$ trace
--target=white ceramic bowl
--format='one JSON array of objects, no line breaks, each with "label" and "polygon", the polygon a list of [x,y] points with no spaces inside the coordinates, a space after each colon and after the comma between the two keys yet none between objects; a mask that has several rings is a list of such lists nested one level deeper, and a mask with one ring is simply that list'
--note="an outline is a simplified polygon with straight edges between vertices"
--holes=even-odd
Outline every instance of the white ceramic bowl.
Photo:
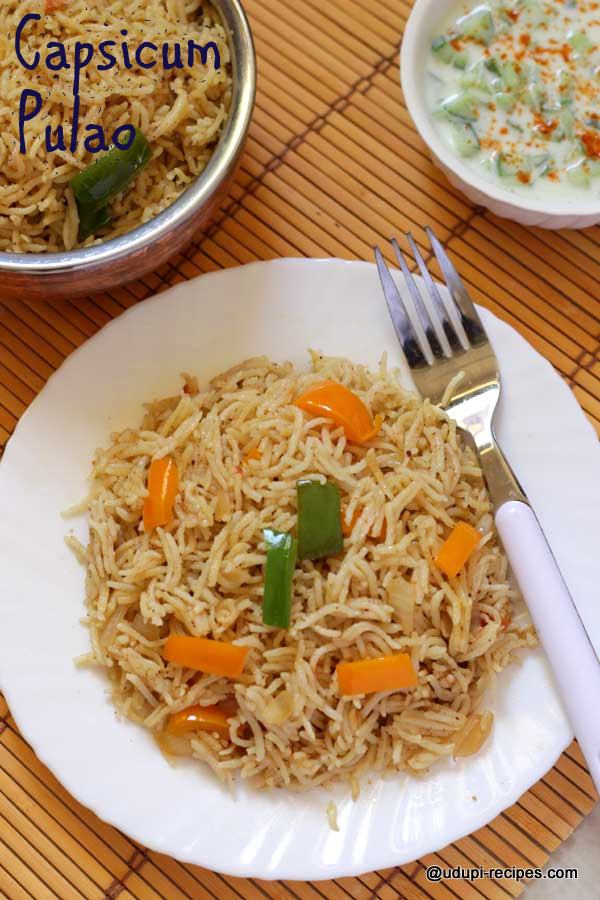
[{"label": "white ceramic bowl", "polygon": [[401,81],[407,107],[417,129],[428,147],[434,163],[445,173],[451,183],[475,203],[486,207],[499,216],[511,219],[523,225],[553,229],[564,228],[584,228],[600,223],[600,201],[597,197],[584,201],[566,199],[547,201],[514,193],[482,178],[453,153],[436,130],[427,107],[425,92],[425,68],[432,40],[438,35],[440,26],[451,12],[459,7],[459,0],[415,0],[412,12],[407,23],[401,46]]}]

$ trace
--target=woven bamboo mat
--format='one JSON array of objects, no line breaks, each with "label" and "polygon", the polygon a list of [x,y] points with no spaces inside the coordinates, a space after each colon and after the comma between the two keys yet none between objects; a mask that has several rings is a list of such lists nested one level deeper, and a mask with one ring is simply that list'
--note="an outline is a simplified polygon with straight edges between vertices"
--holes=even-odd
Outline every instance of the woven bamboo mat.
[{"label": "woven bamboo mat", "polygon": [[[259,57],[259,91],[251,135],[234,189],[210,230],[158,271],[129,286],[76,303],[32,304],[0,300],[0,446],[4,446],[22,413],[64,358],[109,320],[151,294],[206,271],[279,256],[331,256],[370,259],[374,242],[410,229],[425,251],[424,225],[431,223],[447,247],[476,300],[510,323],[558,369],[600,434],[600,229],[557,233],[523,229],[471,206],[431,164],[405,110],[398,82],[398,43],[411,3],[387,0],[246,0]],[[150,852],[102,822],[71,798],[37,759],[19,733],[4,701],[0,698],[0,894],[8,898],[151,898],[221,900],[282,900],[431,898],[503,898],[520,895],[525,885],[515,881],[427,883],[425,865],[540,866],[591,810],[597,797],[576,743],[572,745],[543,780],[488,826],[435,854],[408,865],[353,878],[317,883],[273,883],[227,878]]]}]

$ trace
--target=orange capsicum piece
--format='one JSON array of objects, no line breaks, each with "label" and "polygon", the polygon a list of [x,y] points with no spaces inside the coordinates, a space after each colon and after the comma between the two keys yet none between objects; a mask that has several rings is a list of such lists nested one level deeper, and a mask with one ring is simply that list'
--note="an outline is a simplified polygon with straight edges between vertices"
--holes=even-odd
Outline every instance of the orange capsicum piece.
[{"label": "orange capsicum piece", "polygon": [[207,706],[193,705],[171,715],[168,720],[166,730],[169,734],[182,735],[198,730],[217,733],[222,737],[229,738],[229,725],[227,715],[216,705]]},{"label": "orange capsicum piece", "polygon": [[481,539],[481,534],[467,522],[461,521],[455,525],[452,531],[440,549],[435,559],[435,565],[448,577],[455,577],[463,567],[478,545]]},{"label": "orange capsicum piece", "polygon": [[384,691],[400,690],[415,687],[418,682],[417,673],[414,668],[410,655],[405,653],[391,655],[338,664],[336,668],[340,695],[349,696]]},{"label": "orange capsicum piece", "polygon": [[[342,513],[342,532],[345,537],[351,536],[354,528],[362,513],[362,509],[357,508],[348,524],[346,521],[345,513]],[[385,542],[387,533],[387,525],[384,519],[380,533],[376,538],[372,535],[372,529],[369,535],[379,542]]]},{"label": "orange capsicum piece", "polygon": [[207,673],[232,678],[236,678],[241,675],[249,648],[221,641],[199,637],[171,634],[166,642],[163,651],[163,659],[184,667],[201,671]]},{"label": "orange capsicum piece", "polygon": [[327,381],[311,388],[294,401],[294,405],[310,414],[329,418],[342,427],[349,441],[360,444],[365,443],[372,439],[380,430],[382,419],[378,415],[374,421],[364,403],[357,395],[341,384],[331,381]]},{"label": "orange capsicum piece", "polygon": [[261,451],[257,448],[253,448],[255,449],[249,451],[242,459],[242,464],[245,464],[252,460],[257,461],[261,459]]},{"label": "orange capsicum piece", "polygon": [[355,525],[360,517],[362,513],[362,509],[356,508],[349,524],[346,520],[345,514],[342,512],[342,532],[345,537],[349,537],[352,533]]},{"label": "orange capsicum piece", "polygon": [[150,531],[157,526],[166,525],[171,519],[173,507],[179,484],[179,475],[177,467],[174,461],[170,456],[159,459],[153,460],[149,468],[147,484],[148,494],[144,502],[143,513],[144,531]]}]

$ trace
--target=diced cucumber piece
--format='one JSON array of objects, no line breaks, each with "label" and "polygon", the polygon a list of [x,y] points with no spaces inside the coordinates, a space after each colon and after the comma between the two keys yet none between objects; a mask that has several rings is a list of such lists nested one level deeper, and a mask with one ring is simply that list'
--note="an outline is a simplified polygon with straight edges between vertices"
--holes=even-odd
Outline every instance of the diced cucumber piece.
[{"label": "diced cucumber piece", "polygon": [[521,75],[518,71],[514,63],[509,61],[501,63],[501,75],[504,89],[509,91],[517,89],[521,83]]},{"label": "diced cucumber piece", "polygon": [[571,74],[566,70],[561,70],[558,80],[559,105],[566,106],[572,104],[574,97],[574,83]]},{"label": "diced cucumber piece", "polygon": [[542,105],[541,109],[541,113],[548,119],[559,116],[562,110],[562,108],[559,102],[553,99],[548,99],[548,97]]},{"label": "diced cucumber piece", "polygon": [[519,172],[529,172],[529,167],[524,157],[518,154],[499,153],[497,159],[497,166],[498,174],[503,177],[517,176]]},{"label": "diced cucumber piece", "polygon": [[441,107],[444,113],[471,122],[476,121],[478,117],[478,101],[469,91],[452,95],[442,102]]},{"label": "diced cucumber piece", "polygon": [[567,179],[573,184],[582,187],[588,187],[590,180],[590,169],[586,160],[581,160],[576,163],[567,169]]},{"label": "diced cucumber piece", "polygon": [[575,138],[576,116],[572,108],[566,108],[561,113],[561,125],[566,139],[572,140]]},{"label": "diced cucumber piece", "polygon": [[593,43],[587,35],[583,32],[576,32],[569,35],[568,42],[575,52],[580,55],[584,54],[593,48]]},{"label": "diced cucumber piece", "polygon": [[516,98],[514,94],[504,92],[500,92],[494,95],[494,101],[499,108],[507,112],[512,112],[516,105]]},{"label": "diced cucumber piece", "polygon": [[532,156],[529,161],[530,163],[530,169],[533,181],[547,174],[553,168],[553,160],[550,154],[546,153]]},{"label": "diced cucumber piece", "polygon": [[507,120],[507,124],[513,129],[517,132],[522,134],[524,131],[523,127],[513,120]]},{"label": "diced cucumber piece", "polygon": [[492,74],[481,60],[468,68],[460,78],[461,87],[475,89],[490,94],[495,89],[499,89],[500,79]]},{"label": "diced cucumber piece", "polygon": [[[541,118],[549,123],[559,121],[563,108],[559,103],[555,103],[544,103],[540,111]],[[568,107],[564,108],[568,110]]]},{"label": "diced cucumber piece", "polygon": [[433,41],[431,47],[433,53],[442,63],[450,64],[459,69],[465,69],[468,63],[468,53],[465,51],[458,51],[452,46],[450,41],[446,36],[441,36]]},{"label": "diced cucumber piece", "polygon": [[590,176],[593,178],[600,176],[600,159],[588,159],[587,161],[590,171]]},{"label": "diced cucumber piece", "polygon": [[455,52],[444,35],[434,39],[431,45],[431,50],[439,60],[445,63],[450,63],[452,53]]},{"label": "diced cucumber piece", "polygon": [[453,141],[456,151],[463,157],[471,157],[478,153],[480,149],[480,143],[477,135],[472,125],[466,122],[452,122],[452,131]]},{"label": "diced cucumber piece", "polygon": [[496,15],[498,23],[498,30],[505,33],[512,28],[515,24],[513,20],[510,16],[508,10],[502,6],[496,10]]},{"label": "diced cucumber piece", "polygon": [[541,75],[539,66],[534,62],[530,60],[525,60],[522,65],[523,83],[534,83],[539,84],[541,80]]},{"label": "diced cucumber piece", "polygon": [[534,83],[529,83],[522,92],[521,97],[522,101],[534,111],[536,112],[540,112],[545,98],[545,93],[543,88],[540,84]]},{"label": "diced cucumber piece", "polygon": [[459,77],[459,83],[462,88],[469,89],[475,89],[489,94],[489,87],[483,78],[478,63],[476,66],[468,69]]},{"label": "diced cucumber piece", "polygon": [[499,77],[502,75],[499,63],[495,58],[492,58],[485,60],[484,65],[487,70],[493,74]]},{"label": "diced cucumber piece", "polygon": [[494,23],[491,12],[487,6],[482,5],[476,8],[471,12],[457,20],[456,25],[457,31],[462,37],[466,37],[483,44],[489,46],[495,38],[495,30]]},{"label": "diced cucumber piece", "polygon": [[559,124],[552,134],[552,141],[558,141],[566,139],[571,140],[575,139],[575,129],[576,119],[574,111],[571,108],[567,107],[562,109],[559,115]]},{"label": "diced cucumber piece", "polygon": [[516,177],[522,184],[533,184],[536,180],[550,172],[554,164],[552,156],[548,153],[537,154],[526,156],[516,153],[499,153],[497,160],[497,172],[502,177]]},{"label": "diced cucumber piece", "polygon": [[541,3],[537,0],[522,0],[522,5],[527,11],[529,22],[529,24],[536,28],[548,22],[548,17]]}]

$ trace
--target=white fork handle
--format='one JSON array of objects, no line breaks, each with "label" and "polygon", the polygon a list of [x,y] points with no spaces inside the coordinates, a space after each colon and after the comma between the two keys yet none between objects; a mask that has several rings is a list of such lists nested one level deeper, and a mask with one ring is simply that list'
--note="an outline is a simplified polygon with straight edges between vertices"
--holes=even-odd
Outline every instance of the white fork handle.
[{"label": "white fork handle", "polygon": [[496,512],[496,524],[513,571],[520,588],[541,642],[551,665],[559,692],[597,790],[600,795],[600,663],[576,609],[534,512],[526,503],[511,501],[502,505]]}]

